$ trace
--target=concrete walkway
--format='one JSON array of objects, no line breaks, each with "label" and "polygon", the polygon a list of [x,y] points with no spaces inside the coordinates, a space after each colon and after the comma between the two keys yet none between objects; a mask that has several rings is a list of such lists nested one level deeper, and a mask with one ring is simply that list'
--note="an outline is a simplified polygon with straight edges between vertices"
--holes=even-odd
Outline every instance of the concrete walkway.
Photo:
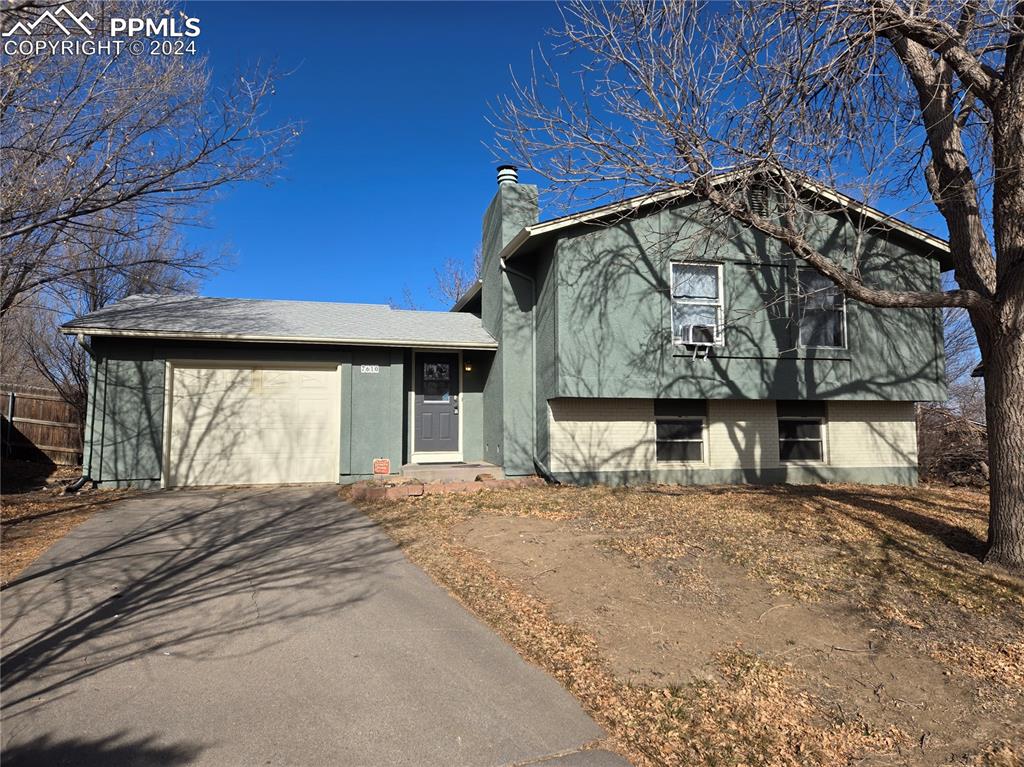
[{"label": "concrete walkway", "polygon": [[3,765],[89,766],[262,765],[626,765],[617,755],[579,749],[604,735],[558,683],[528,664],[400,554],[376,525],[339,500],[334,486],[159,492],[123,502],[78,527],[2,593],[3,707]]}]

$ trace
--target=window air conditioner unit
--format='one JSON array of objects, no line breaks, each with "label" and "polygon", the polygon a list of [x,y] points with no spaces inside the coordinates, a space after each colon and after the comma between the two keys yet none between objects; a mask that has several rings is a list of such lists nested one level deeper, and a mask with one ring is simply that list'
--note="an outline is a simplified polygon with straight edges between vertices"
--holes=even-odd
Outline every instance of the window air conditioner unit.
[{"label": "window air conditioner unit", "polygon": [[715,335],[713,327],[700,325],[692,325],[687,328],[684,338],[685,345],[696,346],[713,346],[715,342]]}]

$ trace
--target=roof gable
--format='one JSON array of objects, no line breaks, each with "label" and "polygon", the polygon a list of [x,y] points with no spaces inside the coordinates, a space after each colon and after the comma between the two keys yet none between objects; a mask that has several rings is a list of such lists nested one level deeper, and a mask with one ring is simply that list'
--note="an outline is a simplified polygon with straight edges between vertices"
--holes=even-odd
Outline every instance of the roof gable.
[{"label": "roof gable", "polygon": [[[677,189],[640,195],[575,213],[565,215],[525,227],[502,249],[498,257],[505,260],[514,258],[526,249],[527,244],[547,236],[559,234],[572,227],[599,224],[613,218],[618,220],[644,215],[644,211],[680,203],[696,194],[691,186],[683,186]],[[943,272],[952,268],[948,242],[925,231],[833,189],[806,179],[799,179],[794,182],[806,193],[833,206],[837,205],[884,230],[892,231],[917,242],[939,262]],[[455,305],[451,311],[459,311],[473,300],[482,288],[478,282]],[[725,184],[737,177],[737,172],[719,174],[711,182],[717,185]]]}]

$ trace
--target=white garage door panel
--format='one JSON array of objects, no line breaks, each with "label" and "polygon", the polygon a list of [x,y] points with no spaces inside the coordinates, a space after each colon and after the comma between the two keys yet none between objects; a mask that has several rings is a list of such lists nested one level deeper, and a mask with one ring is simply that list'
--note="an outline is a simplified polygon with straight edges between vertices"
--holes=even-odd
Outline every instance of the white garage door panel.
[{"label": "white garage door panel", "polygon": [[168,464],[169,486],[189,485],[336,482],[340,432],[339,422],[340,406],[339,376],[336,369],[191,368],[175,366],[173,371],[172,402]]}]

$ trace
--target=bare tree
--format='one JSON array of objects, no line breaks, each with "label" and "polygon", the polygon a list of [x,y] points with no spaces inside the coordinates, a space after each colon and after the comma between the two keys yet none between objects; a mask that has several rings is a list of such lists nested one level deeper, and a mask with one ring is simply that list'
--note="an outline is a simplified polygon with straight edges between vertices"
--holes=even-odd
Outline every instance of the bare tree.
[{"label": "bare tree", "polygon": [[985,423],[984,390],[984,378],[974,375],[979,363],[978,351],[973,327],[968,312],[963,309],[944,309],[944,347],[946,362],[946,376],[949,393],[949,400],[945,405],[948,409],[962,417],[980,423]]},{"label": "bare tree", "polygon": [[402,295],[401,300],[397,300],[390,296],[387,303],[391,309],[400,310],[412,310],[414,311],[422,309],[412,290],[408,285],[403,285],[402,290]]},{"label": "bare tree", "polygon": [[434,269],[435,284],[430,290],[430,295],[439,302],[453,305],[471,288],[479,281],[482,268],[482,248],[479,244],[474,251],[472,262],[468,264],[463,259],[451,258],[446,259],[440,267]]},{"label": "bare tree", "polygon": [[[97,231],[110,240],[145,242],[168,224],[195,222],[202,203],[216,190],[234,182],[272,178],[281,157],[299,131],[294,123],[265,127],[267,104],[276,84],[274,74],[262,71],[236,77],[226,89],[214,87],[206,60],[200,56],[132,56],[125,47],[120,53],[33,55],[4,55],[0,70],[0,317],[26,297],[77,281],[85,273],[111,267],[100,258],[77,262],[67,254],[87,245]],[[117,252],[139,260],[117,267],[164,267],[192,274],[208,265],[203,254],[187,250],[158,251],[142,247]],[[160,16],[176,9],[163,0],[130,3],[112,2],[90,6],[102,28],[108,15]],[[34,15],[43,3],[5,3],[0,12],[0,24],[6,32],[17,21]],[[35,41],[45,33],[45,24],[32,33]]]},{"label": "bare tree", "polygon": [[[434,285],[428,287],[427,292],[431,299],[444,306],[452,306],[479,281],[482,267],[482,249],[480,245],[475,248],[471,266],[466,261],[453,257],[447,258],[440,267],[434,269]],[[402,289],[402,297],[400,301],[390,298],[388,302],[392,309],[418,310],[423,307],[410,286],[404,285]]]},{"label": "bare tree", "polygon": [[84,424],[88,385],[88,357],[75,339],[60,334],[57,327],[68,317],[86,314],[134,294],[194,292],[199,283],[188,271],[178,268],[174,263],[189,263],[201,257],[190,249],[173,226],[169,225],[153,231],[143,240],[125,240],[100,227],[86,234],[82,241],[63,253],[71,275],[15,305],[3,319],[5,326],[3,340],[5,345],[21,351],[21,356],[30,361],[36,372],[79,412],[80,419]]},{"label": "bare tree", "polygon": [[[800,0],[708,6],[678,0],[662,3],[627,0],[612,5],[576,2],[565,8],[554,57],[543,56],[530,83],[518,83],[498,109],[496,154],[528,166],[568,196],[592,189],[598,197],[688,189],[703,197],[714,211],[763,233],[838,285],[849,298],[880,307],[962,308],[969,315],[985,367],[991,497],[988,560],[1024,569],[1024,258],[1024,2],[943,2],[880,0]],[[911,289],[863,280],[859,265],[871,232],[838,197],[833,207],[804,191],[816,182],[870,202],[895,198],[909,201],[901,216],[936,208],[947,224],[956,285],[949,289]],[[850,218],[862,234],[840,255],[822,250],[813,235],[811,208]],[[751,204],[766,189],[773,205]]]},{"label": "bare tree", "polygon": [[918,457],[921,476],[927,479],[958,484],[985,485],[990,477],[985,440],[984,380],[973,374],[979,362],[974,330],[967,311],[960,308],[943,309],[944,331],[944,345],[948,398],[945,402],[921,403],[918,407]]}]

